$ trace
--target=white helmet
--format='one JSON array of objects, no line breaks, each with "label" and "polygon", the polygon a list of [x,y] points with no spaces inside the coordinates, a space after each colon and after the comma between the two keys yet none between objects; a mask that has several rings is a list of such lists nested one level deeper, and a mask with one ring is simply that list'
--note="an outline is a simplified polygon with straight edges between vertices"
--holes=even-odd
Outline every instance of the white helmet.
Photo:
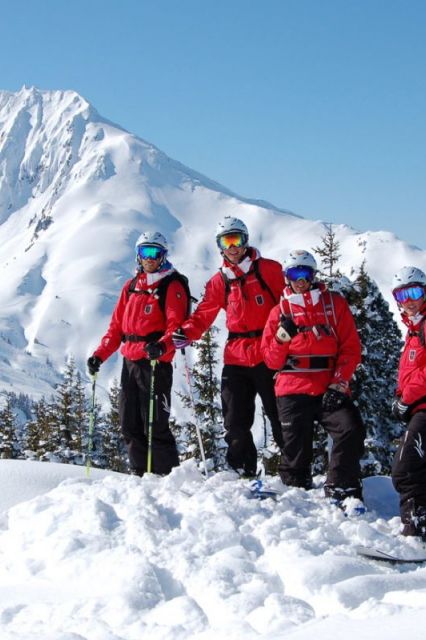
[{"label": "white helmet", "polygon": [[285,273],[290,267],[305,266],[312,268],[316,272],[318,270],[316,261],[312,254],[307,251],[303,250],[292,250],[289,254],[287,258],[284,263],[284,271]]},{"label": "white helmet", "polygon": [[142,233],[137,240],[135,245],[135,249],[142,245],[150,245],[157,246],[161,248],[166,252],[168,251],[168,244],[166,238],[160,233],[155,231],[153,232],[148,231]]},{"label": "white helmet", "polygon": [[418,284],[425,287],[426,285],[426,277],[425,273],[421,270],[415,267],[407,266],[402,268],[393,276],[392,283],[392,291],[407,285],[411,285]]},{"label": "white helmet", "polygon": [[248,230],[244,222],[240,219],[229,216],[224,216],[226,217],[222,221],[218,223],[216,231],[216,241],[222,236],[234,232],[242,233],[245,238],[244,247],[248,244],[249,237]]}]

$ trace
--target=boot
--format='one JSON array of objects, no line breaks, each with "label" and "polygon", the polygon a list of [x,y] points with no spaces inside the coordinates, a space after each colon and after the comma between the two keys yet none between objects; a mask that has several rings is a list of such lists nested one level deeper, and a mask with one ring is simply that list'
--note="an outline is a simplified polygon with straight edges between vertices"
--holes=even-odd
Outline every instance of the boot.
[{"label": "boot", "polygon": [[403,527],[401,534],[404,536],[415,536],[420,537],[423,542],[426,542],[426,506],[422,505],[416,505],[415,500],[411,498],[401,507],[401,520]]},{"label": "boot", "polygon": [[293,474],[286,472],[281,472],[280,475],[282,481],[286,486],[291,487],[295,487],[302,488],[308,490],[312,489],[312,478],[310,473],[302,474]]}]

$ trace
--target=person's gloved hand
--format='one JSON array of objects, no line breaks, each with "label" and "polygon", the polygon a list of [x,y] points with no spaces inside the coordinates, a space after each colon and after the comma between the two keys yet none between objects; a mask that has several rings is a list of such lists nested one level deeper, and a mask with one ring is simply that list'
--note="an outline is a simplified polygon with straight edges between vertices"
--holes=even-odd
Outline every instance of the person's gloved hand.
[{"label": "person's gloved hand", "polygon": [[276,339],[280,342],[288,342],[298,334],[298,329],[292,318],[281,314],[280,319],[280,323],[278,329],[276,333]]},{"label": "person's gloved hand", "polygon": [[93,355],[87,359],[87,365],[90,375],[95,375],[99,370],[102,363],[102,359],[95,355]]},{"label": "person's gloved hand", "polygon": [[173,332],[172,337],[172,341],[174,345],[174,346],[177,350],[182,349],[183,349],[188,346],[191,342],[188,338],[183,330],[184,329],[178,328]]},{"label": "person's gloved hand", "polygon": [[332,413],[336,411],[341,408],[347,397],[346,391],[349,385],[343,384],[331,384],[326,391],[323,396],[322,401],[322,408],[325,413]]},{"label": "person's gloved hand", "polygon": [[166,351],[166,345],[162,342],[150,342],[145,345],[145,350],[150,360],[156,360],[163,355]]},{"label": "person's gloved hand", "polygon": [[410,415],[410,409],[409,405],[408,405],[403,402],[401,397],[395,397],[392,403],[392,409],[391,407],[392,414],[396,419],[400,421],[405,423],[409,421]]}]

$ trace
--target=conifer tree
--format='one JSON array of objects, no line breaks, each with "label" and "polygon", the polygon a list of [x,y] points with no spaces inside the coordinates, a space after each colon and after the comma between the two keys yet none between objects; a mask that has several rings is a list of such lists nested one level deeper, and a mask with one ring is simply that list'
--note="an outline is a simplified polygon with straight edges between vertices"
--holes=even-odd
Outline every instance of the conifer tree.
[{"label": "conifer tree", "polygon": [[[114,380],[108,394],[110,403],[109,410],[105,415],[102,426],[102,437],[101,448],[102,454],[100,462],[106,468],[119,472],[125,472],[128,470],[127,453],[125,443],[120,429],[119,408],[119,399],[120,387],[116,379]],[[96,459],[100,458],[97,454]]]},{"label": "conifer tree", "polygon": [[337,241],[335,233],[331,224],[325,224],[326,230],[325,236],[321,236],[322,244],[312,249],[320,257],[323,270],[320,269],[320,273],[330,285],[334,281],[339,279],[342,275],[337,266],[340,256],[339,250],[341,244]]},{"label": "conifer tree", "polygon": [[87,403],[80,375],[76,370],[74,358],[70,357],[65,369],[62,382],[57,389],[57,394],[52,407],[55,417],[54,434],[53,439],[55,446],[54,454],[60,461],[80,464],[84,464],[84,455],[82,449],[82,434],[87,428]]},{"label": "conifer tree", "polygon": [[5,459],[13,459],[18,457],[19,449],[18,443],[16,419],[12,407],[12,400],[10,394],[7,393],[5,403],[0,412],[0,458]]},{"label": "conifer tree", "polygon": [[34,417],[26,424],[24,437],[25,453],[26,457],[38,460],[45,460],[49,458],[49,452],[53,452],[56,447],[57,420],[55,419],[51,403],[50,405],[44,397],[33,404]]},{"label": "conifer tree", "polygon": [[223,431],[219,381],[215,373],[216,367],[218,362],[217,357],[218,344],[214,337],[219,330],[213,325],[197,343],[195,347],[197,351],[197,361],[190,373],[190,380],[194,402],[194,408],[192,404],[190,394],[180,395],[185,406],[195,410],[194,421],[177,430],[175,424],[173,429],[177,438],[178,448],[182,451],[181,458],[194,457],[201,459],[201,454],[196,433],[196,420],[200,429],[204,447],[206,459],[210,459],[214,469],[219,469],[223,465],[225,444],[222,435]]},{"label": "conifer tree", "polygon": [[376,284],[368,275],[364,261],[352,288],[347,295],[355,320],[362,344],[362,362],[357,370],[352,384],[353,398],[359,407],[367,429],[366,452],[363,462],[363,475],[382,474],[389,474],[393,457],[402,426],[391,415],[391,401],[395,391],[399,359],[402,346],[401,333],[386,302]]}]

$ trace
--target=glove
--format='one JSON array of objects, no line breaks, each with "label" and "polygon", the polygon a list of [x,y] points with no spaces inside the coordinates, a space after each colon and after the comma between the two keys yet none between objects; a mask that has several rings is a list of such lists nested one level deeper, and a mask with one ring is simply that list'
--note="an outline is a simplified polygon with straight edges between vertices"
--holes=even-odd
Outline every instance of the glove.
[{"label": "glove", "polygon": [[333,413],[341,408],[347,397],[346,393],[345,393],[334,386],[330,386],[324,394],[322,400],[322,408],[324,412],[329,413]]},{"label": "glove", "polygon": [[405,423],[409,422],[410,416],[410,406],[404,403],[401,397],[395,397],[392,403],[391,411],[393,416],[398,420]]},{"label": "glove", "polygon": [[280,319],[280,323],[278,329],[276,333],[276,339],[280,342],[288,342],[298,334],[298,329],[292,318],[281,314]]},{"label": "glove", "polygon": [[166,351],[166,345],[162,342],[150,342],[145,345],[145,350],[150,360],[156,360],[163,355]]},{"label": "glove", "polygon": [[176,349],[183,349],[188,346],[191,342],[187,337],[184,332],[183,329],[179,328],[172,334],[172,341]]},{"label": "glove", "polygon": [[93,355],[87,359],[87,365],[90,375],[94,375],[98,372],[103,361],[98,356],[94,355]]}]

